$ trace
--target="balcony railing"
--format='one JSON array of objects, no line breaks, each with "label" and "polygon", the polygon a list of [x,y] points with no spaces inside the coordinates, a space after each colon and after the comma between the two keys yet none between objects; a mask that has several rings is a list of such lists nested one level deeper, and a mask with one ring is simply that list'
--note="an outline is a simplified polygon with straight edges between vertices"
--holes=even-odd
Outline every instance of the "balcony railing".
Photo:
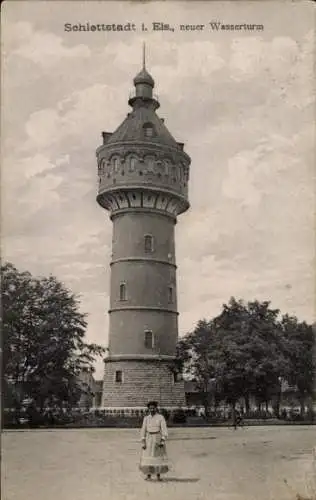
[{"label": "balcony railing", "polygon": [[[133,99],[133,98],[137,97],[135,88],[134,90],[131,90],[129,94],[129,99]],[[159,98],[158,94],[154,93],[153,92],[152,98],[158,102],[159,102]]]}]

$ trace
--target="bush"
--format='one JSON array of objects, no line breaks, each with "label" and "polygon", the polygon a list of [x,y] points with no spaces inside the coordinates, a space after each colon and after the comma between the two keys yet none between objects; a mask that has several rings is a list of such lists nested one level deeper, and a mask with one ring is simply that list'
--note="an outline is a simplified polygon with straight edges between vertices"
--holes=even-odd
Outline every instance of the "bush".
[{"label": "bush", "polygon": [[181,409],[179,409],[175,411],[173,415],[173,423],[186,423],[187,417],[185,411]]},{"label": "bush", "polygon": [[160,412],[164,417],[167,422],[168,422],[168,421],[170,417],[170,412],[164,408],[163,407],[160,411]]}]

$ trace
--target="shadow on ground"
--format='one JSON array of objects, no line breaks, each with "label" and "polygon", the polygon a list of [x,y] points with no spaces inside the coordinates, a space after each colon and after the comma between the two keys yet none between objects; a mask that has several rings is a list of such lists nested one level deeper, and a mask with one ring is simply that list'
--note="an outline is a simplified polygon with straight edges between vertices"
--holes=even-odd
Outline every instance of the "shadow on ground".
[{"label": "shadow on ground", "polygon": [[163,482],[170,482],[187,483],[195,483],[199,481],[199,478],[182,478],[172,477],[168,477],[163,479]]},{"label": "shadow on ground", "polygon": [[211,436],[208,436],[199,438],[193,437],[171,437],[170,436],[169,441],[185,441],[192,440],[197,441],[201,440],[203,441],[208,440],[212,440],[217,439],[217,437]]}]

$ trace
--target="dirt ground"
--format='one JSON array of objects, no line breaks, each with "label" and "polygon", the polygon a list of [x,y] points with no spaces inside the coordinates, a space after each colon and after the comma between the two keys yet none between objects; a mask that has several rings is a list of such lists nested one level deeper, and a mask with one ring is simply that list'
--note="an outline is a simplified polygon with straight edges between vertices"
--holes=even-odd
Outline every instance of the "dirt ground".
[{"label": "dirt ground", "polygon": [[228,428],[178,428],[169,430],[168,454],[172,464],[172,470],[165,476],[162,483],[144,481],[138,469],[140,446],[138,429],[112,429],[7,431],[2,434],[2,500],[157,500],[277,500],[296,500],[296,494],[309,497],[316,493],[314,472],[313,449],[316,444],[316,427],[300,426],[286,427],[254,427],[235,430]]}]

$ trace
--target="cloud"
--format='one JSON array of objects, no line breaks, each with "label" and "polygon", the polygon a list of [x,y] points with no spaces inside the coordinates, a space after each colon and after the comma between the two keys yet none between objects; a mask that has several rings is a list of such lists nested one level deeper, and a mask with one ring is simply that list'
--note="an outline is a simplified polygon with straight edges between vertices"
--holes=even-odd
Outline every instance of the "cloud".
[{"label": "cloud", "polygon": [[232,41],[231,49],[232,49],[230,64],[231,72],[231,77],[237,80],[245,80],[257,77],[258,73],[267,73],[273,77],[278,82],[286,79],[288,75],[284,74],[284,67],[292,67],[296,64],[299,54],[299,47],[296,41],[289,37],[274,37],[271,42],[267,42],[257,37],[248,37],[246,38],[237,38]]},{"label": "cloud", "polygon": [[[12,56],[18,56],[32,61],[47,70],[60,63],[60,60],[65,59],[69,61],[74,58],[88,58],[91,54],[89,47],[85,44],[81,44],[74,47],[68,47],[64,44],[64,40],[60,37],[52,33],[48,33],[43,31],[34,31],[29,23],[20,23],[13,32],[12,41],[20,42],[19,46],[12,51]],[[16,38],[14,39],[14,34]]]},{"label": "cloud", "polygon": [[[57,102],[54,108],[49,108],[34,112],[29,117],[25,125],[27,140],[20,147],[21,151],[25,154],[30,152],[47,150],[47,154],[55,153],[56,149],[64,155],[71,151],[76,151],[81,142],[82,137],[86,136],[92,152],[101,142],[101,132],[107,122],[116,128],[115,122],[119,119],[117,110],[115,108],[115,103],[122,95],[119,87],[111,88],[104,84],[97,84],[87,87],[82,90],[73,92],[68,96]],[[91,131],[94,131],[95,135],[93,137]]]},{"label": "cloud", "polygon": [[52,109],[44,109],[31,114],[31,115],[25,126],[26,133],[34,148],[44,148],[51,144],[56,140],[55,135],[59,125],[58,121],[58,114],[56,110]]},{"label": "cloud", "polygon": [[20,204],[20,209],[23,211],[24,206],[29,211],[31,215],[40,208],[42,208],[46,205],[53,206],[56,202],[59,203],[59,197],[57,189],[63,181],[63,177],[48,173],[43,177],[33,177],[32,180],[26,188],[26,192],[23,199]]},{"label": "cloud", "polygon": [[8,22],[8,21],[3,24],[3,38],[5,45],[6,49],[6,53],[11,52],[17,48],[22,47],[24,43],[31,39],[33,32],[33,28],[31,23],[26,21]]},{"label": "cloud", "polygon": [[243,205],[257,205],[260,201],[261,195],[260,191],[255,188],[254,181],[255,174],[254,170],[256,159],[255,151],[250,151],[248,152],[241,152],[239,153],[228,161],[228,174],[223,181],[222,188],[223,194],[229,198],[237,199]]},{"label": "cloud", "polygon": [[254,79],[261,85],[265,86],[269,91],[265,104],[268,107],[282,105],[282,102],[294,111],[314,103],[313,82],[314,78],[313,69],[313,50],[314,44],[313,31],[309,31],[300,41],[287,37],[277,36],[268,41],[258,38],[236,38],[232,43],[229,64],[230,77],[237,82],[250,83]]}]

